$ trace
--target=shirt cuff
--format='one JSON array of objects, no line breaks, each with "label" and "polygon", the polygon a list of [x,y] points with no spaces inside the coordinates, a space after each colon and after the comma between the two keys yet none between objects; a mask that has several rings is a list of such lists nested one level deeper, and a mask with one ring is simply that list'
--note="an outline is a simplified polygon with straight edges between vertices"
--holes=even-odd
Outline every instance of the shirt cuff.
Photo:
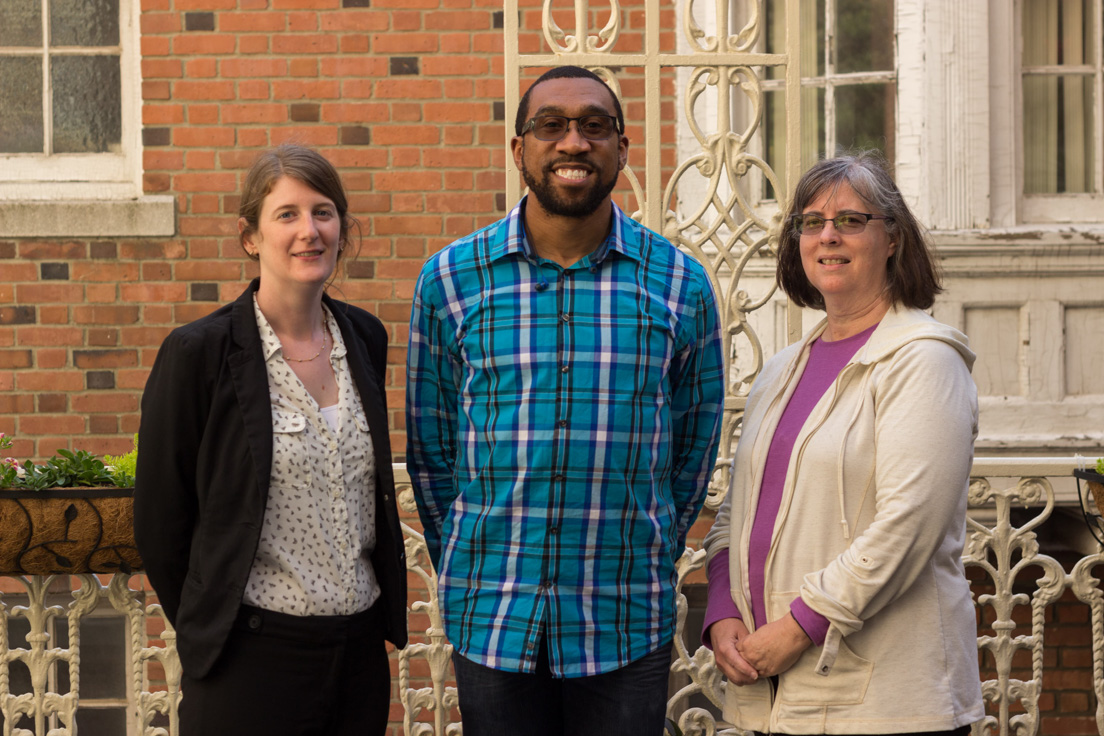
[{"label": "shirt cuff", "polygon": [[796,621],[812,641],[814,645],[819,647],[823,645],[830,627],[830,621],[822,615],[811,609],[799,596],[791,604],[791,613]]},{"label": "shirt cuff", "polygon": [[735,618],[742,619],[740,612],[731,598],[729,567],[729,548],[724,548],[716,553],[709,563],[707,568],[708,588],[706,610],[702,628],[701,641],[704,646],[712,650],[709,628],[713,623],[726,618]]}]

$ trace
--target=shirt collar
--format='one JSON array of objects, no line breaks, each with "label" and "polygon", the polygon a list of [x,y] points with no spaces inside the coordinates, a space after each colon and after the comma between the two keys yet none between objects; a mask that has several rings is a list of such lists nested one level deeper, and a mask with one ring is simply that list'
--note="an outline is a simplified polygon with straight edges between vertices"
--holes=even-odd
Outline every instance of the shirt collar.
[{"label": "shirt collar", "polygon": [[[630,219],[615,203],[611,203],[613,212],[613,221],[610,232],[597,250],[582,259],[578,265],[595,269],[605,261],[611,251],[615,252],[638,261],[642,260],[642,240],[639,230]],[[535,264],[537,260],[528,241],[524,225],[524,212],[529,195],[525,195],[499,225],[499,232],[496,240],[491,249],[490,257],[492,261],[511,255],[518,255]]]},{"label": "shirt collar", "polygon": [[[269,362],[278,353],[282,355],[282,346],[274,330],[259,307],[255,292],[253,302],[255,316],[262,343],[262,351],[265,362]],[[346,349],[344,341],[335,319],[323,303],[323,309],[328,329],[329,336],[333,343],[330,354],[331,360],[343,358],[346,354]]]}]

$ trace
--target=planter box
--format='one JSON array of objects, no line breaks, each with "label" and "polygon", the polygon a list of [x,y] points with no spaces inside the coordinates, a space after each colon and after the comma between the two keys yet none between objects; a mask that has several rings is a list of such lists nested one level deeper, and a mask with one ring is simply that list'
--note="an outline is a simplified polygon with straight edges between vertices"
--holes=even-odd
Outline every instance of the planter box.
[{"label": "planter box", "polygon": [[79,487],[26,491],[0,490],[0,573],[33,575],[132,572],[142,569],[142,564],[133,538],[133,488]]}]

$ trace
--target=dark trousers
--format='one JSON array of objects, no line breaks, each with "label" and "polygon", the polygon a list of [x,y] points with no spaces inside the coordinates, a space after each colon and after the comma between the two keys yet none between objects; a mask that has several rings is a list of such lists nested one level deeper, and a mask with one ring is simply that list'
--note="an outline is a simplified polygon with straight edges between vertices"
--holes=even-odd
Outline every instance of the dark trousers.
[{"label": "dark trousers", "polygon": [[555,678],[550,672],[546,645],[542,637],[536,671],[532,674],[508,672],[488,668],[454,653],[453,658],[464,736],[505,736],[519,734],[527,736],[663,736],[672,645],[668,644],[620,669],[599,675],[574,678]]},{"label": "dark trousers", "polygon": [[381,736],[385,734],[390,702],[390,669],[383,636],[383,601],[378,601],[369,610],[350,616],[297,617],[243,605],[222,653],[207,676],[199,680],[183,676],[180,714],[181,736]]}]

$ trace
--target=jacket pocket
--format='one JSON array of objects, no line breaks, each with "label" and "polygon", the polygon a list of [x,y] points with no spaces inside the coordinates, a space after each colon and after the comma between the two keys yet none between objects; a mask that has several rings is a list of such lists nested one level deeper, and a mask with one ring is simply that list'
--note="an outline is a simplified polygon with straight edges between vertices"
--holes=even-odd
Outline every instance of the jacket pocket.
[{"label": "jacket pocket", "polygon": [[[790,669],[780,674],[778,698],[784,704],[813,706],[836,705],[853,705],[862,703],[871,680],[874,663],[858,655],[851,650],[845,639],[840,639],[838,647],[838,653],[831,671],[826,675],[817,674],[816,667],[823,649],[814,646],[807,649]],[[795,593],[773,593],[772,599],[787,610],[789,605],[799,594]]]}]

